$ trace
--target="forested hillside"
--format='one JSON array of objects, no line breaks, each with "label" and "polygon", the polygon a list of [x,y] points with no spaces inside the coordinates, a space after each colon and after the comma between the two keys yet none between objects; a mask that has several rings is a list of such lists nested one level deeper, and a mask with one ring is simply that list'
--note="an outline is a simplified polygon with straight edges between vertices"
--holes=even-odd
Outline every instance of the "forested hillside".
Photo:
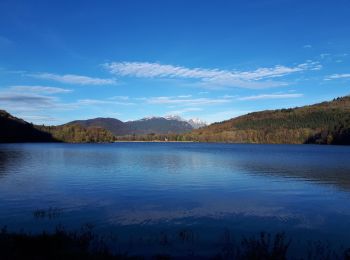
[{"label": "forested hillside", "polygon": [[71,124],[73,125],[51,126],[35,126],[40,130],[51,134],[55,140],[63,142],[76,143],[112,142],[115,140],[114,135],[106,129],[98,127],[84,127],[80,125],[76,124],[77,125]]},{"label": "forested hillside", "polygon": [[79,125],[59,126],[37,126],[15,117],[5,111],[0,110],[0,143],[29,142],[100,142],[109,142],[114,141],[114,137],[111,133],[104,129],[95,127],[85,128]]},{"label": "forested hillside", "polygon": [[77,125],[81,126],[85,128],[101,128],[105,129],[110,132],[114,135],[123,135],[127,130],[127,126],[126,128],[125,123],[117,119],[111,118],[103,118],[99,117],[101,118],[97,118],[85,120],[76,120],[68,123],[64,125],[61,127],[66,126]]},{"label": "forested hillside", "polygon": [[184,140],[201,141],[235,142],[242,143],[290,143],[294,144],[307,143],[334,144],[350,144],[350,96],[338,98],[330,102],[325,102],[318,104],[296,108],[257,112],[252,113],[222,122],[213,124],[207,127],[192,131],[190,134],[185,135]]},{"label": "forested hillside", "polygon": [[41,130],[37,129],[34,125],[24,121],[24,120],[15,117],[3,110],[0,110],[0,142],[2,143],[7,142],[5,143],[12,142],[47,142],[56,141],[51,134]]}]

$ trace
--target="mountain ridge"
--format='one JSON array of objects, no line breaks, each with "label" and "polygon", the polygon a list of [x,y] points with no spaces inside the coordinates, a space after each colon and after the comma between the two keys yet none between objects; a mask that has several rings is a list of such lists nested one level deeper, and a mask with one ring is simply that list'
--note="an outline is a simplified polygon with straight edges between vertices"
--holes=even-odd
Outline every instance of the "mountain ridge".
[{"label": "mountain ridge", "polygon": [[169,115],[164,117],[159,117],[155,116],[147,117],[136,120],[128,121],[124,122],[118,119],[112,118],[107,118],[101,117],[84,120],[77,120],[69,122],[63,125],[72,125],[77,124],[87,128],[92,127],[100,127],[112,132],[115,136],[132,135],[155,134],[182,134],[206,125],[204,121],[198,119],[194,119],[186,120],[176,115]]}]

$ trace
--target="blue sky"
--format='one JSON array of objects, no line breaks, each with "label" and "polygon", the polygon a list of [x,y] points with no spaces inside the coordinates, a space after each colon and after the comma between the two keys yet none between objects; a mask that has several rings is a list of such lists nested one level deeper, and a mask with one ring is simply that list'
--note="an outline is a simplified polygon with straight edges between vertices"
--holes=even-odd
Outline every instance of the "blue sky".
[{"label": "blue sky", "polygon": [[253,111],[306,105],[350,94],[350,1],[308,1],[290,0],[226,1],[167,0],[157,1],[32,1],[0,0],[0,108],[28,121],[41,124],[61,124],[72,120],[99,117],[113,117],[126,121],[151,116],[160,116],[176,114],[188,119],[196,117],[211,122],[220,121]]}]

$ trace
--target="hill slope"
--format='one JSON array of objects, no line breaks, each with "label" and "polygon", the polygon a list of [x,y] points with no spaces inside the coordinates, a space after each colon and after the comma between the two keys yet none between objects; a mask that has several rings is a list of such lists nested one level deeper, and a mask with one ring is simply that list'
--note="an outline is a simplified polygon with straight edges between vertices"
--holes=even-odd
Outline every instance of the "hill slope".
[{"label": "hill slope", "polygon": [[169,119],[161,117],[152,117],[150,118],[145,118],[140,120],[124,122],[113,118],[99,118],[84,120],[78,120],[67,123],[66,125],[80,125],[89,128],[94,127],[98,127],[103,128],[109,131],[116,136],[133,135],[156,134],[179,134],[191,131],[194,128],[187,122],[178,120],[170,118]]},{"label": "hill slope", "polygon": [[185,137],[188,140],[201,141],[215,141],[226,142],[249,143],[290,143],[294,144],[305,143],[340,144],[350,144],[350,97],[349,96],[318,104],[290,109],[285,109],[256,112],[218,123],[193,131]]},{"label": "hill slope", "polygon": [[99,117],[101,118],[97,118],[85,120],[78,120],[70,122],[64,125],[79,125],[86,128],[96,128],[96,127],[105,129],[109,131],[114,135],[122,135],[127,131],[125,123],[117,119],[111,118],[103,118]]},{"label": "hill slope", "polygon": [[21,119],[15,117],[3,110],[0,110],[0,143],[17,142],[46,142],[55,141],[51,134],[44,131],[38,129],[33,125]]},{"label": "hill slope", "polygon": [[127,126],[129,135],[132,134],[138,135],[149,134],[179,134],[191,131],[194,128],[187,122],[174,119],[168,119],[161,117],[152,117],[134,121],[129,121],[125,123]]},{"label": "hill slope", "polygon": [[94,127],[85,128],[79,125],[74,124],[67,126],[37,126],[15,117],[6,112],[7,111],[0,110],[0,143],[30,142],[107,142],[114,141],[114,136],[105,129]]},{"label": "hill slope", "polygon": [[82,126],[78,124],[70,124],[72,125],[50,126],[35,126],[42,131],[49,133],[58,141],[72,143],[91,143],[108,142],[112,142],[115,140],[114,135],[107,130],[103,128],[97,127],[91,127],[87,128]]}]

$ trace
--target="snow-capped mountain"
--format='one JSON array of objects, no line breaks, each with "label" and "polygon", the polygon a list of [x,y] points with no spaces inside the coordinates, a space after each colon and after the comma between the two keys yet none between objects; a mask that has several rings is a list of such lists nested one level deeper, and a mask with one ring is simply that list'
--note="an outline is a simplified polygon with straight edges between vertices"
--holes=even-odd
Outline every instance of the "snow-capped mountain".
[{"label": "snow-capped mountain", "polygon": [[189,119],[187,120],[183,118],[178,115],[167,115],[163,117],[161,117],[151,116],[140,119],[142,121],[144,121],[158,119],[174,120],[176,121],[185,122],[189,124],[195,129],[209,125],[206,122],[198,118]]},{"label": "snow-capped mountain", "polygon": [[186,120],[177,115],[168,115],[164,117],[165,119],[170,120],[185,121],[186,121]]},{"label": "snow-capped mountain", "polygon": [[192,126],[192,127],[196,129],[202,127],[209,125],[204,121],[197,118],[193,118],[195,119],[190,119],[186,121]]},{"label": "snow-capped mountain", "polygon": [[207,126],[207,123],[204,121],[197,118],[190,119],[188,120],[184,119],[177,115],[170,115],[163,117],[168,120],[174,120],[186,122],[188,123],[195,129],[202,127]]},{"label": "snow-capped mountain", "polygon": [[[156,119],[162,119],[163,117],[152,116],[149,116],[136,120],[133,121],[144,121]],[[132,121],[127,121],[130,122],[134,122]]]}]

